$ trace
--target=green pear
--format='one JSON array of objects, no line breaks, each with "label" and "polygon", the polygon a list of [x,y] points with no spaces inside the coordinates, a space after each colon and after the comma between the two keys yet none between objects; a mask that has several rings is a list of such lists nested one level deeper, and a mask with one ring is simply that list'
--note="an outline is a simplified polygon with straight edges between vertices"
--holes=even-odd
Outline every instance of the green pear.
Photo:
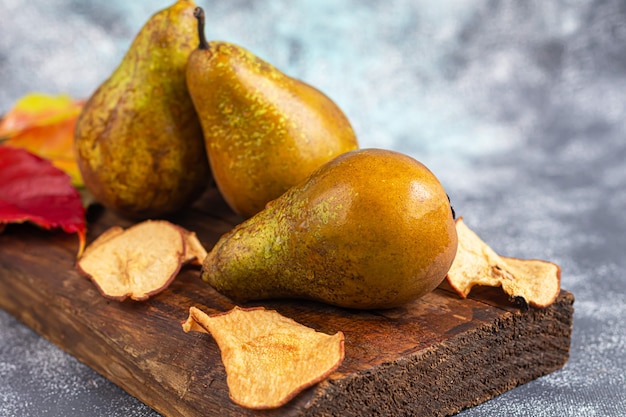
[{"label": "green pear", "polygon": [[204,13],[201,8],[196,8],[200,45],[190,56],[187,71],[187,85],[202,124],[208,156],[216,183],[222,195],[233,210],[244,217],[248,217],[263,209],[265,205],[305,178],[314,170],[336,156],[358,148],[356,136],[346,116],[330,98],[315,88],[284,73],[240,46],[224,42],[207,42],[204,33]]},{"label": "green pear", "polygon": [[446,193],[435,175],[422,164],[409,156],[394,151],[375,149],[364,149],[345,153],[323,165],[306,179],[269,204],[265,209],[240,224],[220,239],[203,262],[202,278],[218,291],[238,301],[277,298],[309,299],[349,308],[367,309],[395,307],[419,298],[436,288],[446,276],[456,254],[457,240],[454,216]]},{"label": "green pear", "polygon": [[124,215],[139,218],[157,217],[174,212],[191,203],[212,181],[199,120],[186,87],[186,67],[189,56],[196,44],[196,21],[193,15],[195,4],[190,0],[180,0],[171,6],[153,15],[138,33],[120,64],[110,77],[100,85],[86,103],[78,119],[75,132],[75,150],[78,165],[86,187],[98,202]]}]

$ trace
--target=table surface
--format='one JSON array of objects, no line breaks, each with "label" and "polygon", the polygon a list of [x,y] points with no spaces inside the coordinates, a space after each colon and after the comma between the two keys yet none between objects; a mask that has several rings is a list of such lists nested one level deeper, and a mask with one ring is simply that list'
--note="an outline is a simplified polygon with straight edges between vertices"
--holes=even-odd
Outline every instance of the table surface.
[{"label": "table surface", "polygon": [[[395,148],[424,162],[442,181],[458,214],[499,253],[512,257],[548,259],[562,266],[562,286],[576,296],[570,361],[563,369],[512,390],[477,407],[459,413],[463,416],[621,416],[626,414],[626,273],[626,214],[626,10],[621,0],[596,0],[527,2],[479,0],[475,2],[390,0],[385,2],[313,0],[294,2],[275,0],[256,2],[240,0],[228,2],[198,1],[207,11],[207,37],[239,43],[288,73],[319,87],[344,109],[359,136],[361,147]],[[168,5],[169,1],[31,1],[26,8],[17,0],[0,1],[0,113],[7,112],[19,97],[31,91],[86,97],[115,69],[135,33],[153,12]],[[159,415],[32,331],[5,312],[0,310],[0,416],[154,416]]]}]

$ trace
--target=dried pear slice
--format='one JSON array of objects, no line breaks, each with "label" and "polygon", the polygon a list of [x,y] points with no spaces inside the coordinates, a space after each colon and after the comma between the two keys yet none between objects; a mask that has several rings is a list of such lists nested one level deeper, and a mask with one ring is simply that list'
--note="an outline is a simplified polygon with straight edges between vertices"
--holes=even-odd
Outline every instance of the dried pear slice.
[{"label": "dried pear slice", "polygon": [[183,328],[186,332],[195,331],[210,333],[219,346],[226,372],[230,398],[237,404],[250,409],[267,409],[281,407],[303,390],[323,380],[340,366],[344,357],[344,336],[341,331],[332,336],[318,332],[281,315],[273,310],[267,310],[261,307],[248,309],[236,307],[225,313],[209,315],[192,306],[187,321],[183,323]]},{"label": "dried pear slice", "polygon": [[448,273],[447,278],[449,285],[464,299],[475,285],[501,287],[505,293],[514,298],[521,297],[530,305],[543,308],[553,303],[560,291],[560,267],[553,263],[541,260],[525,260],[500,256],[481,239],[475,232],[470,229],[460,216],[456,222],[458,245],[456,256]]},{"label": "dried pear slice", "polygon": [[[518,279],[508,280],[502,283],[503,290],[508,294],[512,296],[519,296],[523,298],[531,305],[538,307],[546,307],[553,303],[557,297],[560,291],[560,267],[553,263],[541,260],[528,260],[505,257],[500,258],[505,262],[507,270],[511,273],[513,277],[518,277]],[[519,279],[519,277],[524,277],[524,279]]]},{"label": "dried pear slice", "polygon": [[147,220],[122,231],[115,229],[104,234],[87,248],[77,264],[78,270],[93,281],[105,297],[122,301],[129,297],[134,300],[144,300],[166,288],[177,275],[185,258],[185,240],[180,228],[166,221],[154,220]]},{"label": "dried pear slice", "polygon": [[187,263],[198,266],[201,266],[204,259],[207,255],[207,251],[202,244],[198,238],[195,232],[190,231],[185,229],[181,227],[181,231],[183,235],[185,242],[185,254],[184,263],[187,264]]},{"label": "dried pear slice", "polygon": [[80,256],[83,257],[90,251],[93,250],[110,239],[123,233],[124,229],[119,226],[112,226],[99,235],[95,240],[91,242],[83,252],[84,253]]}]

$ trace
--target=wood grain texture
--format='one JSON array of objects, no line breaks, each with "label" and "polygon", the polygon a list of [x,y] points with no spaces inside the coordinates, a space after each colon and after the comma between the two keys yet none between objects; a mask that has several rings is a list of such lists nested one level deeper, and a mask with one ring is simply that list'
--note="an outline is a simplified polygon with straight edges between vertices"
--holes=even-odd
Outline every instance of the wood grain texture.
[{"label": "wood grain texture", "polygon": [[[243,409],[230,401],[219,350],[209,335],[183,332],[181,326],[191,305],[208,312],[225,311],[233,307],[232,301],[217,293],[201,281],[199,268],[185,267],[167,290],[145,302],[119,302],[104,299],[90,281],[78,275],[75,268],[77,237],[59,232],[44,231],[28,225],[9,225],[0,238],[0,306],[42,335],[162,414],[188,417],[206,415],[237,416],[356,416],[367,415],[446,416],[483,402],[512,388],[562,367],[568,359],[571,335],[574,297],[563,290],[555,304],[546,309],[521,309],[506,298],[498,288],[473,291],[471,298],[463,300],[443,285],[432,293],[401,308],[367,312],[348,310],[306,301],[274,301],[250,303],[245,306],[263,305],[312,328],[329,334],[344,331],[346,356],[342,365],[329,379],[303,392],[281,409],[260,412]],[[209,192],[193,208],[169,219],[195,232],[208,249],[240,219],[232,213],[215,193]],[[127,227],[130,223],[105,210],[90,214],[89,241],[114,224]]]}]

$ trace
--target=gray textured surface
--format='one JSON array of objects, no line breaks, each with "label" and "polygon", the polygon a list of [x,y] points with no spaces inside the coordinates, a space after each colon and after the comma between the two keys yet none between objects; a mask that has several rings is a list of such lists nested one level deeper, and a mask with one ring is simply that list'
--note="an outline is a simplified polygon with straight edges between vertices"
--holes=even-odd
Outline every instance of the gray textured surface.
[{"label": "gray textured surface", "polygon": [[[500,253],[516,257],[549,259],[563,266],[562,286],[576,295],[574,328],[570,361],[563,369],[515,389],[480,406],[460,413],[464,416],[626,416],[626,236],[626,3],[622,0],[473,1],[449,0],[333,1],[200,1],[207,11],[208,36],[238,42],[288,72],[319,87],[337,101],[352,120],[363,147],[385,147],[406,152],[426,163],[444,183],[459,215]],[[0,0],[0,113],[7,111],[18,97],[30,91],[68,92],[77,97],[86,97],[116,66],[133,36],[149,15],[170,2],[163,1],[30,0]],[[0,416],[151,416],[155,413],[0,310]]]}]

